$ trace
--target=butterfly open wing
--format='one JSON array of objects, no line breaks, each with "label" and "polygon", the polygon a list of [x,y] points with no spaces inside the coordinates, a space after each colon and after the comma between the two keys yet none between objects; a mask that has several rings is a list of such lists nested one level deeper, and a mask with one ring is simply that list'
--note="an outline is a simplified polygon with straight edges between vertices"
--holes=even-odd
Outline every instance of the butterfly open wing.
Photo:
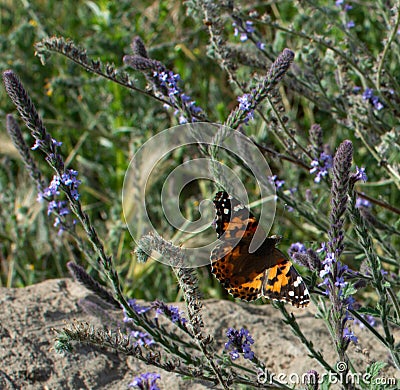
[{"label": "butterfly open wing", "polygon": [[307,288],[303,280],[287,257],[275,247],[278,240],[269,236],[255,252],[250,253],[249,248],[253,237],[258,227],[257,221],[250,211],[237,200],[222,190],[216,194],[214,201],[216,212],[215,226],[218,237],[222,242],[215,247],[211,254],[212,272],[231,295],[242,300],[251,301],[263,296],[271,299],[288,302],[297,307],[307,306],[310,300]]}]

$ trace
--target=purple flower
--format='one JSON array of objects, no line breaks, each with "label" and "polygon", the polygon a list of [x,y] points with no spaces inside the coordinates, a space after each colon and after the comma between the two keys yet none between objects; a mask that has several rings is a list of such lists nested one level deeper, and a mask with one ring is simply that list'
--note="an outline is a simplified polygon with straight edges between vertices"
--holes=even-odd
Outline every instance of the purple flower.
[{"label": "purple flower", "polygon": [[362,95],[363,100],[368,101],[373,105],[375,109],[379,111],[383,109],[384,107],[384,105],[380,102],[378,97],[374,95],[373,90],[374,89],[368,88],[367,88]]},{"label": "purple flower", "polygon": [[238,36],[239,34],[239,30],[235,21],[234,23],[233,21],[232,25],[234,28],[234,36]]},{"label": "purple flower", "polygon": [[68,186],[77,186],[81,183],[80,180],[77,180],[76,177],[78,174],[78,172],[72,169],[68,169],[64,174],[63,173],[61,178],[64,184]]},{"label": "purple flower", "polygon": [[[35,150],[39,148],[44,146],[45,145],[44,141],[39,139],[35,139],[35,143],[34,146],[31,147],[31,150]],[[62,142],[57,141],[57,140],[52,138],[51,141],[54,146],[58,147],[62,145]]]},{"label": "purple flower", "polygon": [[383,109],[384,107],[384,105],[380,102],[378,97],[377,96],[373,96],[371,99],[372,104],[374,105],[375,109],[379,111]]},{"label": "purple flower", "polygon": [[265,43],[264,43],[260,41],[259,40],[256,44],[257,48],[261,50],[264,50],[266,46]]},{"label": "purple flower", "polygon": [[52,138],[52,144],[57,147],[60,147],[62,144],[62,142],[58,141],[57,140]]},{"label": "purple flower", "polygon": [[186,119],[184,115],[180,115],[178,119],[179,123],[180,124],[184,124],[188,123],[188,120]]},{"label": "purple flower", "polygon": [[[345,307],[346,305],[347,310],[354,310],[354,305],[356,301],[354,297],[352,296],[348,296],[344,301]],[[347,317],[350,318],[350,316]]]},{"label": "purple flower", "polygon": [[315,183],[319,183],[323,177],[324,177],[328,174],[328,170],[332,168],[332,163],[333,159],[331,155],[327,154],[323,151],[320,156],[319,160],[313,160],[311,163],[312,168],[310,169],[310,173],[312,174],[316,173],[316,176],[314,180]]},{"label": "purple flower", "polygon": [[140,389],[141,390],[159,390],[159,388],[156,383],[157,379],[159,379],[162,377],[158,374],[154,373],[144,373],[146,374],[142,374],[139,376],[134,378],[134,380],[127,386],[131,387],[135,387]]},{"label": "purple flower", "polygon": [[251,360],[254,358],[254,353],[251,349],[251,345],[254,344],[254,341],[247,330],[243,328],[239,331],[233,328],[229,328],[227,332],[228,341],[225,345],[225,350],[229,351],[229,354],[232,360],[236,360],[240,355],[238,354],[243,353],[243,358]]},{"label": "purple flower", "polygon": [[248,37],[246,33],[245,32],[241,32],[240,35],[240,41],[243,42],[247,41]]},{"label": "purple flower", "polygon": [[252,105],[251,94],[245,94],[243,95],[238,97],[237,99],[239,103],[239,109],[247,114],[245,119],[244,122],[246,123],[254,118],[254,110],[252,109]]},{"label": "purple flower", "polygon": [[336,0],[335,5],[339,7],[344,3],[344,0]]},{"label": "purple flower", "polygon": [[373,96],[373,89],[369,88],[367,88],[362,95],[363,100],[368,100],[372,98]]},{"label": "purple flower", "polygon": [[[139,315],[141,315],[145,313],[151,309],[151,307],[147,306],[142,306],[136,303],[136,299],[129,299],[128,301],[129,307]],[[124,308],[124,317],[123,321],[126,322],[130,322],[131,320],[131,318],[127,316],[126,310]]]},{"label": "purple flower", "polygon": [[182,317],[183,312],[180,312],[178,308],[178,307],[171,305],[169,306],[168,307],[169,311],[170,311],[172,323],[173,321],[174,323],[179,321],[179,322],[183,323],[187,322],[186,318]]},{"label": "purple flower", "polygon": [[269,182],[273,183],[277,189],[282,188],[285,183],[285,181],[283,180],[279,180],[277,175],[273,175],[273,176],[268,177]]},{"label": "purple flower", "polygon": [[342,288],[346,287],[347,283],[346,281],[345,283],[343,276],[339,277],[336,278],[335,286]]},{"label": "purple flower", "polygon": [[[367,322],[371,327],[377,326],[376,325],[376,321],[374,317],[370,315],[361,315]],[[361,328],[359,329],[364,329],[365,327],[364,323],[357,319],[354,319],[354,324],[359,326]]]},{"label": "purple flower", "polygon": [[293,257],[293,254],[296,253],[307,253],[307,250],[303,243],[298,242],[297,243],[291,244],[290,248],[288,249],[288,253],[290,257]]},{"label": "purple flower", "polygon": [[329,251],[326,256],[324,261],[323,262],[324,265],[331,265],[336,261],[334,253],[330,253]]},{"label": "purple flower", "polygon": [[48,207],[47,213],[48,215],[55,214],[56,216],[54,221],[53,226],[59,228],[58,233],[58,235],[62,235],[62,234],[66,229],[67,226],[64,217],[71,213],[65,201],[59,201],[53,200],[49,202]]},{"label": "purple flower", "polygon": [[348,340],[354,342],[352,343],[357,344],[358,340],[358,339],[354,334],[353,332],[352,332],[346,327],[343,332],[343,337]]},{"label": "purple flower", "polygon": [[346,23],[346,27],[349,29],[355,27],[355,22],[352,20],[351,20]]},{"label": "purple flower", "polygon": [[243,96],[239,96],[237,99],[240,104],[239,105],[239,109],[243,111],[249,111],[251,108],[251,94],[244,94]]},{"label": "purple flower", "polygon": [[326,242],[322,242],[321,245],[321,247],[315,251],[318,253],[325,252],[327,252],[327,246]]},{"label": "purple flower", "polygon": [[59,177],[58,175],[54,175],[52,180],[50,183],[48,188],[44,189],[43,194],[48,197],[54,196],[58,196],[60,193],[58,189],[61,182]]},{"label": "purple flower", "polygon": [[364,198],[357,197],[356,202],[356,208],[365,207],[367,207],[368,208],[372,206],[371,203],[366,199],[362,199]]},{"label": "purple flower", "polygon": [[53,213],[58,214],[61,216],[69,215],[70,211],[66,205],[66,202],[64,201],[56,201],[54,200],[49,202],[48,207],[47,214],[49,215]]},{"label": "purple flower", "polygon": [[369,179],[368,178],[366,174],[365,169],[364,167],[360,168],[357,165],[356,167],[356,172],[354,176],[353,177],[355,181],[361,180],[365,182]]},{"label": "purple flower", "polygon": [[41,147],[42,145],[43,147],[43,141],[39,139],[35,139],[35,143],[31,148],[31,150],[35,150]]},{"label": "purple flower", "polygon": [[330,279],[327,277],[325,277],[322,282],[317,285],[320,287],[325,287],[325,289],[322,293],[327,296],[329,295],[329,290],[328,290],[330,287]]},{"label": "purple flower", "polygon": [[[69,214],[70,212],[65,201],[57,201],[53,199],[60,195],[60,186],[63,185],[69,188],[71,196],[76,200],[78,200],[80,196],[78,192],[78,187],[81,181],[77,179],[78,172],[74,170],[70,169],[65,171],[61,176],[54,175],[48,187],[38,194],[37,200],[42,203],[43,199],[49,200],[47,215],[56,214],[54,225],[55,227],[59,227],[59,236],[68,226],[64,217]],[[76,220],[73,220],[72,225],[76,225]],[[56,145],[58,141],[53,140]]]},{"label": "purple flower", "polygon": [[72,169],[68,169],[64,174],[63,173],[61,179],[62,183],[68,187],[69,187],[70,191],[71,194],[74,199],[77,200],[79,199],[80,195],[78,192],[78,187],[81,183],[81,181],[77,179],[78,172]]},{"label": "purple flower", "polygon": [[78,186],[80,185],[81,181],[76,178],[78,172],[74,170],[70,169],[63,174],[62,173],[61,179],[58,175],[54,175],[52,180],[47,188],[44,189],[42,194],[39,194],[38,198],[39,202],[43,197],[55,197],[60,195],[59,187],[62,183],[69,188],[71,194],[75,200],[78,200],[80,196],[78,192]]},{"label": "purple flower", "polygon": [[[175,74],[171,71],[162,71],[158,72],[154,72],[153,76],[159,83],[162,87],[166,88],[166,92],[172,105],[175,106],[182,106],[189,112],[194,116],[202,112],[201,108],[197,106],[195,101],[193,101],[189,95],[183,93],[182,89],[178,86],[178,82],[182,79],[179,74]],[[180,125],[181,124],[189,122],[181,116],[179,120]],[[181,111],[176,109],[174,115],[176,115]]]},{"label": "purple flower", "polygon": [[250,33],[250,34],[254,32],[255,32],[255,27],[254,29],[253,22],[251,21],[246,21],[245,24],[245,28],[246,32]]},{"label": "purple flower", "polygon": [[255,29],[252,21],[245,21],[244,26],[240,24],[239,25],[235,22],[231,24],[234,28],[234,36],[239,36],[240,42],[244,42],[248,40],[248,36],[255,32]]},{"label": "purple flower", "polygon": [[325,294],[328,295],[329,291],[327,290],[331,288],[330,278],[332,277],[332,272],[333,264],[337,262],[336,261],[334,253],[328,252],[323,262],[321,263],[325,266],[324,267],[319,273],[320,278],[323,278],[323,280],[319,285],[320,287],[324,286],[327,287]]},{"label": "purple flower", "polygon": [[138,330],[134,331],[131,331],[129,335],[135,339],[136,339],[135,344],[135,346],[148,346],[152,344],[154,344],[154,340],[145,332],[137,331]]},{"label": "purple flower", "polygon": [[157,309],[156,310],[156,319],[158,314],[162,314],[166,316],[174,323],[178,322],[183,325],[187,322],[187,319],[183,317],[183,312],[178,310],[180,309],[179,308],[173,305],[167,305],[163,302],[159,301],[156,301],[152,303],[152,307]]}]

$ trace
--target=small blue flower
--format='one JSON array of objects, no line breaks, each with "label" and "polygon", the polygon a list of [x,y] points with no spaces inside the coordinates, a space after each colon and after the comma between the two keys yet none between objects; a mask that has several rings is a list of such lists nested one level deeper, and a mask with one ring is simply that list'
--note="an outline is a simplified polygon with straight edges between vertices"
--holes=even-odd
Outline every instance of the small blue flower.
[{"label": "small blue flower", "polygon": [[235,22],[231,24],[234,28],[234,36],[239,36],[240,41],[243,42],[247,41],[249,36],[250,35],[255,32],[255,29],[252,21],[245,21],[244,26],[240,25],[239,25]]},{"label": "small blue flower", "polygon": [[346,287],[347,283],[348,282],[345,282],[343,277],[341,276],[342,277],[337,277],[336,279],[335,286],[342,288]]},{"label": "small blue flower", "polygon": [[130,336],[134,338],[136,340],[135,342],[135,346],[148,346],[154,344],[154,340],[145,332],[137,331],[131,331],[130,334]]},{"label": "small blue flower", "polygon": [[348,271],[348,267],[347,265],[342,263],[339,260],[337,263],[337,273],[338,271],[339,275],[341,275],[347,272]]},{"label": "small blue flower", "polygon": [[31,150],[35,150],[41,147],[42,145],[43,147],[43,141],[39,139],[35,139],[35,143],[31,148]]},{"label": "small blue flower", "polygon": [[351,20],[346,23],[346,27],[349,29],[355,27],[355,22],[352,20]]},{"label": "small blue flower", "polygon": [[[322,278],[323,278],[331,272],[331,270],[330,266],[326,264],[323,269],[319,272],[319,276]],[[325,284],[324,281],[323,284]]]},{"label": "small blue flower", "polygon": [[[147,306],[142,306],[136,303],[136,299],[130,299],[129,298],[128,303],[130,307],[134,311],[139,315],[141,315],[145,313],[150,310],[151,310],[151,307]],[[125,309],[124,310],[124,322],[130,322],[131,320],[131,318],[127,316]]]},{"label": "small blue flower", "polygon": [[293,257],[293,254],[296,253],[307,253],[307,250],[303,243],[298,242],[296,243],[291,244],[290,248],[288,249],[288,253],[290,257]]},{"label": "small blue flower", "polygon": [[256,43],[256,47],[261,50],[265,50],[266,46],[265,43],[264,43],[260,41],[259,41]]},{"label": "small blue flower", "polygon": [[180,115],[178,119],[179,123],[180,124],[184,124],[188,123],[187,119],[182,115]]},{"label": "small blue flower", "polygon": [[369,88],[367,88],[362,95],[363,100],[368,100],[372,98],[373,96],[373,89]]},{"label": "small blue flower", "polygon": [[249,111],[251,108],[251,95],[249,94],[245,94],[243,95],[238,97],[237,99],[240,104],[239,105],[239,109],[243,111]]},{"label": "small blue flower", "polygon": [[179,322],[183,323],[187,322],[186,318],[182,317],[183,312],[180,312],[178,307],[171,305],[168,307],[171,313],[171,318],[172,322]]},{"label": "small blue flower", "polygon": [[372,206],[370,201],[366,200],[368,199],[362,199],[364,198],[357,197],[356,202],[356,208],[365,207],[367,207],[368,208]]},{"label": "small blue flower", "polygon": [[245,94],[243,95],[238,97],[237,99],[239,103],[239,109],[242,111],[247,114],[245,119],[244,122],[246,123],[253,119],[254,119],[254,111],[252,108],[252,101],[251,94]]},{"label": "small blue flower", "polygon": [[61,181],[58,175],[54,175],[52,180],[50,183],[48,188],[44,189],[43,194],[48,197],[54,196],[58,196],[60,194],[59,189],[58,191]]},{"label": "small blue flower", "polygon": [[57,147],[60,147],[62,144],[63,143],[56,140],[57,139],[52,139],[52,144]]},{"label": "small blue flower", "polygon": [[70,188],[70,192],[72,196],[75,200],[77,200],[81,197],[78,191],[78,187],[81,183],[81,181],[77,179],[78,172],[72,169],[68,169],[64,174],[63,173],[61,179],[62,183]]},{"label": "small blue flower", "polygon": [[356,166],[356,172],[355,177],[356,181],[361,180],[365,182],[368,180],[367,173],[366,175],[365,169],[364,167],[358,168],[360,167]]},{"label": "small blue flower", "polygon": [[241,42],[243,42],[247,41],[248,37],[248,36],[245,32],[241,32],[240,34],[240,38],[239,38]]},{"label": "small blue flower", "polygon": [[235,360],[239,358],[240,356],[237,350],[235,349],[229,352],[229,353],[231,360]]},{"label": "small blue flower", "polygon": [[234,28],[234,35],[235,37],[239,35],[239,30],[236,23],[234,22],[233,21],[232,25]]},{"label": "small blue flower", "polygon": [[276,189],[279,189],[283,187],[285,183],[285,181],[283,180],[279,180],[277,175],[273,175],[273,176],[268,177],[269,182],[273,183],[275,185]]},{"label": "small blue flower", "polygon": [[175,323],[178,322],[183,325],[187,322],[187,319],[183,317],[183,312],[178,310],[180,309],[179,308],[173,305],[167,305],[164,303],[160,301],[156,301],[152,303],[152,307],[157,309],[156,310],[156,319],[158,314],[162,314],[168,317],[171,321]]},{"label": "small blue flower", "polygon": [[134,378],[134,380],[127,386],[131,387],[135,387],[140,389],[141,390],[159,390],[159,388],[156,383],[156,381],[162,377],[158,374],[154,373],[144,373],[146,374],[142,374],[139,376]]},{"label": "small blue flower", "polygon": [[[371,327],[377,326],[376,325],[376,321],[374,317],[370,315],[361,315],[367,322]],[[364,329],[365,327],[364,323],[357,319],[354,319],[354,324],[359,326],[361,328],[359,329]]]},{"label": "small blue flower", "polygon": [[[183,106],[194,116],[195,116],[203,111],[200,107],[196,106],[196,102],[191,99],[191,97],[183,93],[182,89],[178,86],[178,82],[182,79],[179,74],[175,74],[171,71],[163,71],[161,72],[154,72],[153,75],[154,78],[159,81],[160,85],[167,89],[167,94],[172,105],[175,106]],[[179,118],[179,123],[182,124],[189,122],[182,114]],[[174,114],[177,115],[181,110],[175,110]],[[163,106],[168,109],[169,108],[168,104]],[[193,121],[196,118],[192,118]]]},{"label": "small blue flower", "polygon": [[362,96],[363,100],[367,100],[373,105],[375,109],[379,111],[383,109],[384,107],[384,105],[379,101],[379,97],[375,96],[373,92],[373,89],[369,88],[367,88],[364,92]]},{"label": "small blue flower", "polygon": [[377,96],[373,96],[371,99],[372,104],[374,105],[375,109],[379,111],[383,109],[384,107],[384,105],[380,102],[378,97]]},{"label": "small blue flower", "polygon": [[[354,305],[356,301],[354,297],[350,295],[344,301],[344,303],[347,309],[350,310],[354,310]],[[349,318],[351,317],[349,316],[348,316]]]},{"label": "small blue flower", "polygon": [[255,27],[254,29],[253,22],[251,21],[246,21],[245,24],[245,28],[246,32],[250,33],[250,34],[254,32],[255,32]]},{"label": "small blue flower", "polygon": [[330,253],[327,253],[325,258],[323,262],[324,265],[332,265],[332,263],[336,262],[336,259],[334,253],[328,252]]},{"label": "small blue flower", "polygon": [[49,215],[53,213],[56,213],[62,216],[68,215],[70,212],[65,201],[58,201],[52,200],[54,201],[50,201],[48,205],[48,209],[47,214]]},{"label": "small blue flower", "polygon": [[322,242],[321,245],[321,247],[315,251],[318,253],[325,252],[327,252],[327,244],[326,242]]},{"label": "small blue flower", "polygon": [[254,341],[247,330],[243,328],[239,331],[233,328],[229,328],[227,331],[228,342],[225,345],[225,350],[229,350],[229,354],[232,360],[236,360],[240,355],[240,353],[243,353],[243,358],[251,360],[254,358],[254,353],[251,349],[251,345],[254,344]]},{"label": "small blue flower", "polygon": [[353,334],[355,333],[351,332],[347,327],[345,329],[344,327],[343,336],[344,338],[351,341],[355,344],[357,344],[358,340],[358,338]]},{"label": "small blue flower", "polygon": [[314,180],[315,183],[320,183],[323,177],[324,177],[328,174],[328,170],[332,168],[333,163],[332,165],[333,160],[332,156],[324,152],[322,152],[320,156],[319,160],[312,160],[311,165],[310,174],[316,174],[316,176]]},{"label": "small blue flower", "polygon": [[325,287],[325,289],[322,293],[327,296],[329,296],[329,291],[331,287],[330,282],[330,281],[329,277],[325,277],[322,282],[317,285],[320,287]]}]

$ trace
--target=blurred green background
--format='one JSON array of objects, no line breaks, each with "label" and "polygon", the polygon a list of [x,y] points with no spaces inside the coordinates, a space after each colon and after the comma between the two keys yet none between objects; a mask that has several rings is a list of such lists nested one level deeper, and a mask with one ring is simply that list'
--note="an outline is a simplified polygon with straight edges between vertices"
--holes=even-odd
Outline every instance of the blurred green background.
[{"label": "blurred green background", "polygon": [[[229,80],[229,76],[212,57],[214,50],[208,46],[207,24],[199,11],[201,2],[152,1],[4,1],[0,2],[0,70],[13,69],[21,78],[52,136],[63,144],[60,149],[69,167],[79,171],[81,199],[108,251],[113,257],[124,284],[125,292],[138,298],[173,301],[180,299],[176,281],[170,268],[154,261],[139,265],[132,251],[135,247],[123,220],[121,196],[124,175],[133,154],[152,135],[177,124],[177,119],[158,102],[87,72],[63,56],[53,54],[44,67],[35,55],[34,43],[46,37],[59,36],[73,40],[76,45],[86,49],[89,57],[113,64],[118,68],[124,68],[122,57],[131,53],[130,45],[134,36],[140,36],[146,45],[150,57],[159,60],[182,77],[184,90],[201,106],[211,121],[222,123],[237,104],[237,97],[243,93]],[[348,138],[354,142],[355,164],[368,167],[369,182],[358,187],[373,197],[382,196],[394,205],[399,204],[399,193],[393,181],[371,155],[347,120],[351,100],[348,93],[355,86],[369,87],[377,67],[374,61],[383,49],[382,42],[386,32],[381,23],[389,23],[389,18],[379,5],[359,5],[352,16],[357,26],[349,32],[342,28],[349,16],[338,9],[332,1],[299,2],[285,1],[261,5],[256,2],[241,9],[244,15],[257,8],[260,15],[266,15],[266,23],[257,26],[258,33],[266,43],[267,58],[274,59],[286,46],[297,53],[291,76],[280,88],[282,106],[290,126],[301,144],[308,146],[308,130],[313,123],[320,123],[324,131],[324,142],[334,151],[343,139]],[[0,87],[0,214],[0,286],[21,287],[47,279],[67,276],[66,262],[73,260],[86,266],[90,273],[97,274],[68,235],[59,236],[51,218],[47,218],[46,205],[36,203],[36,187],[30,180],[5,130],[5,114],[16,112],[4,89]],[[272,158],[269,162],[274,173],[286,181],[287,188],[298,187],[297,206],[305,202],[307,188],[314,195],[313,206],[309,220],[295,209],[289,212],[285,204],[280,201],[273,233],[285,236],[281,246],[284,250],[297,241],[321,243],[327,236],[312,221],[313,215],[326,220],[329,210],[329,187],[317,186],[308,171],[284,160]],[[245,129],[246,133],[280,152],[285,153],[279,138],[269,135],[269,127],[277,126],[258,116]],[[206,297],[227,297],[207,267],[198,270],[201,290]],[[362,117],[364,132],[376,121],[382,126],[374,134],[381,135],[398,125],[397,112],[386,112],[368,122]],[[223,20],[224,32],[235,48],[247,47],[235,35],[231,20],[227,16]],[[188,215],[196,214],[197,206],[202,197],[212,195],[206,191],[187,198],[184,205]],[[243,84],[252,82],[255,70],[239,63],[234,71]],[[387,56],[386,70],[397,69],[399,51],[392,50]],[[393,226],[399,219],[382,207],[376,213]],[[146,87],[146,81],[140,73],[127,69],[141,89]],[[53,174],[42,160],[39,166],[50,180]],[[362,251],[355,245],[349,258],[352,262]],[[23,128],[28,144],[34,145],[28,131]],[[265,107],[265,118],[271,116],[271,108]],[[392,47],[398,49],[398,37]],[[360,72],[355,71],[354,63],[358,64]],[[397,83],[399,74],[392,74]],[[347,55],[341,57],[335,50]],[[345,73],[346,79],[338,80]]]}]

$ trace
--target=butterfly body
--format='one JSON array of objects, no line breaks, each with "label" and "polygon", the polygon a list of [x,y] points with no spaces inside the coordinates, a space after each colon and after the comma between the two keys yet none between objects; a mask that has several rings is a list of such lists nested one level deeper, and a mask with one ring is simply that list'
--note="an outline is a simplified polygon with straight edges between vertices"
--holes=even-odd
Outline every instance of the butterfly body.
[{"label": "butterfly body", "polygon": [[262,296],[272,299],[289,302],[296,307],[305,307],[309,302],[309,294],[304,282],[292,264],[282,252],[275,247],[280,238],[274,237],[266,237],[255,251],[251,251],[251,244],[256,234],[262,232],[256,219],[244,205],[223,191],[216,193],[214,200],[216,212],[215,226],[218,238],[222,241],[213,250],[211,254],[212,272],[230,294],[243,300],[250,301],[257,299]]}]

